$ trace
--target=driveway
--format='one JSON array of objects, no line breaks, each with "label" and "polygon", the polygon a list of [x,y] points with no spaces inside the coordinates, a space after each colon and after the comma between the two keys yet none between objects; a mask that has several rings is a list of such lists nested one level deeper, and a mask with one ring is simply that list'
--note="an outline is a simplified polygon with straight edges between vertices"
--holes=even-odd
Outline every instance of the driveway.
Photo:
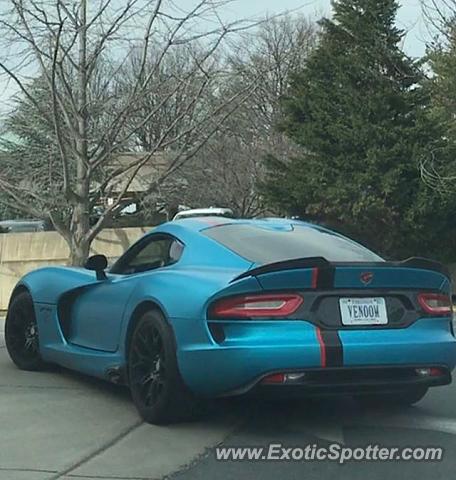
[{"label": "driveway", "polygon": [[[210,406],[203,418],[195,422],[168,427],[157,427],[140,422],[125,390],[62,370],[42,373],[31,373],[18,371],[10,362],[0,333],[0,480],[102,479],[131,480],[158,479],[171,476],[173,480],[205,480],[216,478],[223,480],[260,478],[270,480],[279,478],[294,479],[329,479],[337,476],[346,480],[397,478],[401,476],[421,479],[452,478],[456,466],[456,386],[434,389],[417,407],[397,412],[363,410],[349,398],[337,398],[320,401],[298,401],[281,403],[259,402],[244,400],[217,402]],[[387,446],[439,446],[445,449],[444,461],[436,463],[350,463],[343,466],[328,462],[216,462],[214,451],[215,445],[244,446],[263,446],[273,443],[304,447],[309,444],[325,446],[335,442],[350,445],[380,444]]]}]

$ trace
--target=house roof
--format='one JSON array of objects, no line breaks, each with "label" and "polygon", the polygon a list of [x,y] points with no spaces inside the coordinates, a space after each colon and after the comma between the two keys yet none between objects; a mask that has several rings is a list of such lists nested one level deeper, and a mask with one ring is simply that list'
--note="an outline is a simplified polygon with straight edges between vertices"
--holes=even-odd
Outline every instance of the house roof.
[{"label": "house roof", "polygon": [[[140,169],[128,186],[127,192],[146,192],[152,183],[162,175],[167,170],[169,163],[169,157],[163,153],[154,153]],[[123,191],[129,181],[137,163],[146,158],[149,154],[146,152],[134,152],[132,153],[122,153],[116,156],[109,164],[109,169],[112,171],[119,167],[124,168],[131,165],[131,169],[113,179],[109,186],[112,193],[119,193]]]}]

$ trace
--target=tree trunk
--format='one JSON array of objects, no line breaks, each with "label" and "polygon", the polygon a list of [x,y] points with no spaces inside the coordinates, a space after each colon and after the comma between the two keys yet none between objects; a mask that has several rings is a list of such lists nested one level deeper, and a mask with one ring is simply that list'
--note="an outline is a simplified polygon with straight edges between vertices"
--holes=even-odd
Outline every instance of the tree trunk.
[{"label": "tree trunk", "polygon": [[80,200],[73,208],[71,227],[71,232],[69,244],[70,252],[70,265],[77,266],[83,266],[89,255],[91,242],[88,236],[88,232],[90,227],[88,201],[84,200],[80,196]]},{"label": "tree trunk", "polygon": [[89,193],[90,183],[90,173],[88,170],[88,150],[87,133],[88,129],[87,98],[88,81],[87,80],[87,0],[80,0],[80,22],[81,28],[78,36],[79,42],[78,75],[78,114],[76,146],[77,153],[76,162],[76,183],[74,189],[76,196],[76,200],[74,203],[71,223],[70,264],[74,266],[83,266],[89,256],[91,241],[89,237],[90,221]]},{"label": "tree trunk", "polygon": [[70,266],[83,267],[90,253],[90,244],[88,241],[84,240],[77,242],[74,237],[70,246],[70,253],[69,262]]}]

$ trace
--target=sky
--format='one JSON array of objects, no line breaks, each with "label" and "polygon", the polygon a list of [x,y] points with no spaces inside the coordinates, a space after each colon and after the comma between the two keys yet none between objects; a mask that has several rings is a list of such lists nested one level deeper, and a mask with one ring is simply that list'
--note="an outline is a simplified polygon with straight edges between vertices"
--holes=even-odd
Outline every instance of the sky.
[{"label": "sky", "polygon": [[[331,10],[331,0],[237,0],[226,8],[226,14],[234,18],[255,17],[263,15],[267,12],[274,14],[287,10],[292,10],[299,9],[299,11],[317,18],[323,16],[330,16]],[[420,0],[403,0],[399,2],[401,7],[398,13],[397,23],[400,28],[407,31],[404,46],[405,51],[411,56],[418,57],[424,53],[425,49],[425,41],[430,38],[422,18]],[[194,0],[178,0],[179,6],[184,7],[185,4],[192,4]]]},{"label": "sky", "polygon": [[[256,19],[262,18],[268,13],[272,15],[287,11],[295,11],[304,13],[316,19],[331,15],[331,0],[233,0],[226,5],[221,13],[221,17],[226,21],[249,18]],[[397,23],[399,27],[407,32],[403,47],[407,54],[413,57],[421,57],[425,50],[425,41],[429,40],[430,36],[423,21],[420,4],[420,0],[400,0],[400,9],[398,13]],[[4,77],[0,75],[0,120],[3,113],[7,111],[8,99],[18,90],[12,82],[6,82]],[[190,10],[195,4],[195,0],[174,0],[175,4],[182,10]]]}]

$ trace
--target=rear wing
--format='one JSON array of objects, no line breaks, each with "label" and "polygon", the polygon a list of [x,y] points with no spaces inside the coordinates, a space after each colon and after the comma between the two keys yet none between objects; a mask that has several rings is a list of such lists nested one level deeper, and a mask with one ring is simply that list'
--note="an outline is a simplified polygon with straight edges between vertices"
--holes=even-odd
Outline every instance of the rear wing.
[{"label": "rear wing", "polygon": [[451,277],[449,269],[444,265],[438,262],[424,258],[418,257],[413,257],[403,261],[365,262],[330,262],[323,257],[307,257],[277,262],[260,266],[246,271],[233,279],[230,284],[244,278],[270,273],[289,270],[316,268],[320,271],[320,278],[323,283],[333,277],[335,268],[339,266],[354,266],[366,268],[379,267],[392,267],[390,268],[401,267],[428,270],[437,272],[445,276],[451,283]]}]

